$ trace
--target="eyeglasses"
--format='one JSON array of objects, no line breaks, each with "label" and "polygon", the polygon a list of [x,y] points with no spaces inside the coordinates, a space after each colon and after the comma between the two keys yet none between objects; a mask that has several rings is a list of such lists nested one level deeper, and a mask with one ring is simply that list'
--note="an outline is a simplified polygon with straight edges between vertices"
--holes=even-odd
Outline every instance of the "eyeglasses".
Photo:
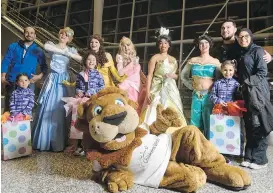
[{"label": "eyeglasses", "polygon": [[242,36],[237,37],[242,40],[243,38],[247,39],[251,36],[249,35],[246,35]]}]

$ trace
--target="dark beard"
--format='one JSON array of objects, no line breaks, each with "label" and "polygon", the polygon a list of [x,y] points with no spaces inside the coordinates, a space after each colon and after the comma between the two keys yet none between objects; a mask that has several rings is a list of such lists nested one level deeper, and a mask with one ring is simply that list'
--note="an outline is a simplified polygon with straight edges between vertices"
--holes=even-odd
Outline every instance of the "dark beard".
[{"label": "dark beard", "polygon": [[24,42],[33,42],[33,40],[31,40],[25,39]]}]

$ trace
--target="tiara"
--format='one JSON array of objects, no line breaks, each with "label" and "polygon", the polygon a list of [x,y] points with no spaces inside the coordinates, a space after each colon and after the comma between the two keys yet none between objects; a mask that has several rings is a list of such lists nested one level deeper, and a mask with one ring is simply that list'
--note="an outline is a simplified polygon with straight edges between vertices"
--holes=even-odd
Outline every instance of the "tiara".
[{"label": "tiara", "polygon": [[169,29],[167,29],[163,27],[161,27],[159,31],[159,35],[161,36],[162,35],[168,35],[169,33]]}]

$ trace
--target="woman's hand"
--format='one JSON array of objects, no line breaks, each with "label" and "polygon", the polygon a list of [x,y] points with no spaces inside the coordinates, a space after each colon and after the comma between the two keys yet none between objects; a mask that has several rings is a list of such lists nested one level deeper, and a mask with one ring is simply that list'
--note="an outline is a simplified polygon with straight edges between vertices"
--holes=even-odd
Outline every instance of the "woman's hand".
[{"label": "woman's hand", "polygon": [[117,55],[116,58],[116,62],[119,63],[123,63],[123,59],[121,55]]},{"label": "woman's hand", "polygon": [[148,92],[146,96],[147,100],[147,103],[150,104],[151,104],[152,100],[152,95],[149,93]]},{"label": "woman's hand", "polygon": [[172,73],[167,73],[163,76],[166,78],[176,79],[177,77],[177,75]]}]

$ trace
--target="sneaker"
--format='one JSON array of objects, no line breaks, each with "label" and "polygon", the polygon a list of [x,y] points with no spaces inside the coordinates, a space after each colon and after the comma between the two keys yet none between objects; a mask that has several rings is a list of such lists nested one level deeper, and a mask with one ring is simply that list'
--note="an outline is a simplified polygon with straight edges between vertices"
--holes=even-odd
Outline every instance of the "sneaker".
[{"label": "sneaker", "polygon": [[251,163],[249,167],[249,168],[257,170],[260,169],[267,167],[267,164],[260,165],[255,163]]},{"label": "sneaker", "polygon": [[82,148],[76,148],[78,149],[74,152],[78,154],[82,151]]},{"label": "sneaker", "polygon": [[246,167],[250,167],[251,163],[248,161],[244,161],[242,162],[241,162],[240,166]]},{"label": "sneaker", "polygon": [[85,156],[85,152],[81,149],[80,151],[75,151],[74,154],[76,156]]}]

